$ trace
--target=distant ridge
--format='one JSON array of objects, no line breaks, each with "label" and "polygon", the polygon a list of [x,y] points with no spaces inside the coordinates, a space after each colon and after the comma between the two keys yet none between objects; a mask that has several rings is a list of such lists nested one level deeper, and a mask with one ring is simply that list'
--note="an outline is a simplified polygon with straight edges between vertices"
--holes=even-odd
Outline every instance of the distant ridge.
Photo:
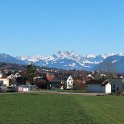
[{"label": "distant ridge", "polygon": [[26,63],[25,62],[21,60],[16,58],[17,57],[13,57],[4,53],[1,53],[0,56],[0,62],[4,62],[9,63],[18,64],[25,65]]},{"label": "distant ridge", "polygon": [[1,53],[0,56],[0,62],[12,63],[24,65],[28,64],[32,62],[36,65],[39,66],[49,67],[61,69],[72,69],[83,70],[92,71],[97,70],[108,71],[107,68],[111,66],[112,71],[118,72],[119,73],[123,73],[124,71],[124,55],[123,53],[117,54],[112,53],[112,54],[96,55],[92,54],[86,55],[81,55],[72,51],[60,51],[51,56],[40,56],[42,55],[36,56],[27,56],[15,57],[8,55],[4,53]]}]

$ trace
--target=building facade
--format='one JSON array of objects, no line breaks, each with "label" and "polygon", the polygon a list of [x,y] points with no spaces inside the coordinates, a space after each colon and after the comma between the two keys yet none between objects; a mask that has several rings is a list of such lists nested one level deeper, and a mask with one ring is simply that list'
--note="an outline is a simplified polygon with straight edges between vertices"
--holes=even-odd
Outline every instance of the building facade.
[{"label": "building facade", "polygon": [[103,93],[107,94],[111,93],[111,86],[110,82],[102,80],[91,80],[87,82],[87,88],[86,89],[88,93]]}]

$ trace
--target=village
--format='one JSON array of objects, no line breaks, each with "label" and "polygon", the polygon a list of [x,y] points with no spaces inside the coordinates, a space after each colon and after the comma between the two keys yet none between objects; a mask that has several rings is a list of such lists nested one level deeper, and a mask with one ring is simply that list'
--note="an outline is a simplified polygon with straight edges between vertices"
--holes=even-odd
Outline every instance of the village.
[{"label": "village", "polygon": [[0,72],[0,92],[4,93],[5,92],[24,92],[39,91],[43,90],[62,91],[60,92],[64,91],[69,92],[67,91],[86,93],[98,93],[113,95],[111,94],[119,95],[123,95],[124,91],[124,75],[120,74],[105,72],[101,72],[95,71],[97,72],[92,71],[92,72],[72,70],[63,70],[47,68],[41,68],[37,67],[32,64],[30,65],[28,65],[25,69],[19,70],[5,69],[7,70],[2,69]]}]

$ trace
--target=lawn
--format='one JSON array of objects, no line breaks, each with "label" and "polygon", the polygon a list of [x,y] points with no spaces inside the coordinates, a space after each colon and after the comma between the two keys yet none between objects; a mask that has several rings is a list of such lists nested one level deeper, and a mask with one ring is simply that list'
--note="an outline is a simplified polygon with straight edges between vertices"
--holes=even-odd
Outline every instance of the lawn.
[{"label": "lawn", "polygon": [[118,96],[87,96],[73,95],[69,95],[41,93],[34,93],[30,94],[0,94],[0,124],[124,124],[124,97]]}]

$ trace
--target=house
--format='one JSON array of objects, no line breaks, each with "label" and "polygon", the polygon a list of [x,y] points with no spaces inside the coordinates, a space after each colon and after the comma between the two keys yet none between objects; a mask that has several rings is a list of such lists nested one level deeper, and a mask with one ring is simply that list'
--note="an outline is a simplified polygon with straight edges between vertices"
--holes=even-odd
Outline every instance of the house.
[{"label": "house", "polygon": [[54,78],[51,82],[50,80],[50,89],[64,89],[64,81],[60,79],[55,78],[55,80]]},{"label": "house", "polygon": [[97,80],[93,79],[95,80],[91,80],[87,82],[87,87],[86,88],[87,92],[92,93],[104,93],[108,94],[111,93],[111,86],[110,82],[109,82],[106,80]]},{"label": "house", "polygon": [[3,76],[2,72],[0,70],[0,78],[4,77]]},{"label": "house", "polygon": [[90,74],[88,74],[87,77],[88,80],[91,80],[96,79]]},{"label": "house", "polygon": [[9,79],[5,78],[0,78],[0,86],[3,86],[4,85],[8,87],[9,85]]},{"label": "house", "polygon": [[54,77],[53,75],[47,75],[46,77],[49,82],[48,87],[48,89],[61,89],[62,85],[62,81],[63,83],[62,79]]},{"label": "house", "polygon": [[66,85],[66,89],[73,89],[74,80],[73,79],[71,75],[67,78]]},{"label": "house", "polygon": [[10,74],[7,78],[12,80],[16,79],[15,80],[18,78],[22,77],[18,72],[14,74]]},{"label": "house", "polygon": [[72,77],[73,76],[68,76],[70,77],[64,77],[58,78],[60,77],[54,77],[52,81],[50,81],[50,89],[73,89],[73,85],[74,81]]},{"label": "house", "polygon": [[109,80],[111,81],[112,91],[113,92],[122,92],[124,88],[124,79],[122,78],[118,78],[114,79]]},{"label": "house", "polygon": [[10,84],[9,79],[4,77],[3,76],[2,72],[0,70],[0,86],[9,86]]}]

